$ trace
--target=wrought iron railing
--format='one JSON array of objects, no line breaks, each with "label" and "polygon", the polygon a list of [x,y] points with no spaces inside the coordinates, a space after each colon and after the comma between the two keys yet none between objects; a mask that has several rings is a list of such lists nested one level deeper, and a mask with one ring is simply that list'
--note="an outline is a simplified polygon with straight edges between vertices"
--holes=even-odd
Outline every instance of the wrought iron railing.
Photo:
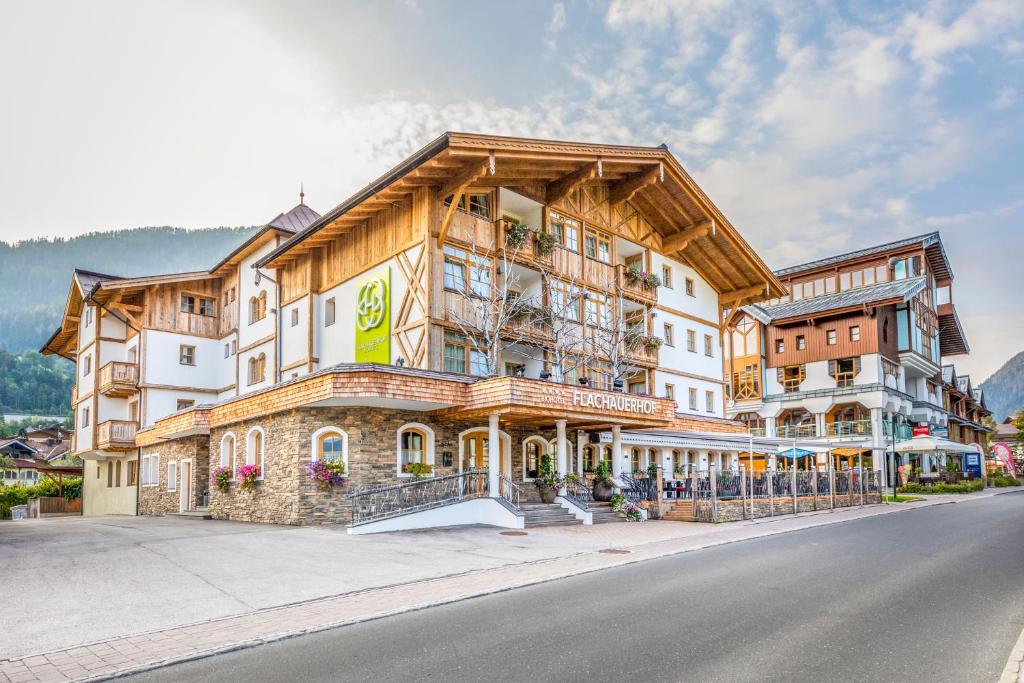
[{"label": "wrought iron railing", "polygon": [[504,500],[513,506],[516,510],[520,509],[522,495],[521,494],[521,487],[502,474],[499,474],[499,496]]},{"label": "wrought iron railing", "polygon": [[814,473],[809,471],[796,472],[796,488],[798,496],[809,496],[814,494]]},{"label": "wrought iron railing", "polygon": [[654,478],[650,477],[645,477],[633,478],[632,476],[622,473],[619,477],[623,485],[621,489],[622,495],[631,502],[637,503],[641,501],[657,500],[656,483]]},{"label": "wrought iron railing", "polygon": [[740,498],[743,492],[742,487],[741,476],[732,474],[728,472],[717,473],[716,480],[716,497],[720,499]]},{"label": "wrought iron railing", "polygon": [[352,511],[352,525],[362,524],[456,503],[465,500],[489,496],[487,469],[474,469],[455,474],[417,479],[396,484],[366,487],[353,491],[350,495]]},{"label": "wrought iron railing", "polygon": [[594,501],[592,486],[588,481],[580,479],[581,480],[570,480],[565,482],[565,497],[580,509],[586,511],[590,511],[590,503]]}]

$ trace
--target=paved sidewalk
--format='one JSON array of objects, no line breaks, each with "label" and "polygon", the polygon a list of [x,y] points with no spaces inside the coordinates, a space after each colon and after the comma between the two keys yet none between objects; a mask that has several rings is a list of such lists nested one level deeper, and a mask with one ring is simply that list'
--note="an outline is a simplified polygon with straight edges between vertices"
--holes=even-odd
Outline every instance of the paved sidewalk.
[{"label": "paved sidewalk", "polygon": [[606,545],[602,548],[551,559],[473,571],[386,587],[357,591],[170,628],[155,630],[15,659],[0,660],[0,683],[19,683],[23,681],[75,681],[98,680],[349,624],[612,567],[739,541],[950,502],[966,502],[983,496],[936,496],[917,503],[854,508],[714,526],[677,522],[657,522],[533,530],[529,534],[550,537],[582,535]]}]

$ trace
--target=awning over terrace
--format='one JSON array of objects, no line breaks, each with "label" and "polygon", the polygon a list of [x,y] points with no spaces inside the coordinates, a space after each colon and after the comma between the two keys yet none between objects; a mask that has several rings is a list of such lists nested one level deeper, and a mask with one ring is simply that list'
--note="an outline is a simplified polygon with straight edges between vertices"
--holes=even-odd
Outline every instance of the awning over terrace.
[{"label": "awning over terrace", "polygon": [[899,453],[925,453],[936,452],[959,453],[978,453],[978,448],[974,445],[969,445],[934,436],[917,436],[907,440],[897,442],[893,451]]}]

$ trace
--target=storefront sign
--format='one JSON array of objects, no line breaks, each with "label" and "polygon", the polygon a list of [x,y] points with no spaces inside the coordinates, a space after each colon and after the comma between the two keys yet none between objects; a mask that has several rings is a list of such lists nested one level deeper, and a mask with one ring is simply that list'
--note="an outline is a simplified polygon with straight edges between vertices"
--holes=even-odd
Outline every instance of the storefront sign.
[{"label": "storefront sign", "polygon": [[574,388],[572,399],[574,407],[591,408],[601,410],[639,413],[648,415],[655,414],[655,403],[652,399],[621,393],[603,393],[575,390]]},{"label": "storefront sign", "polygon": [[360,282],[357,292],[355,316],[355,362],[390,364],[390,352],[391,323],[390,318],[390,267],[386,267]]},{"label": "storefront sign", "polygon": [[964,469],[966,473],[980,478],[982,474],[981,461],[981,457],[979,453],[964,453]]},{"label": "storefront sign", "polygon": [[941,428],[937,427],[932,430],[932,435],[940,438],[949,439],[948,432],[948,428]]},{"label": "storefront sign", "polygon": [[928,436],[930,432],[929,429],[930,429],[928,425],[922,425],[918,426],[912,426],[912,437],[923,436]]}]

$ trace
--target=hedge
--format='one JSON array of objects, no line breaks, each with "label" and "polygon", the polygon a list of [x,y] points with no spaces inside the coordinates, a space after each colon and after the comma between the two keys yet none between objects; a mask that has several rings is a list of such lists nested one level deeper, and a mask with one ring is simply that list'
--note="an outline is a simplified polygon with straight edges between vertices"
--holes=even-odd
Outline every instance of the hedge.
[{"label": "hedge", "polygon": [[[30,498],[55,497],[59,495],[58,483],[48,478],[44,478],[34,485],[26,487],[19,484],[11,485],[0,485],[0,519],[10,519],[12,507],[26,504]],[[81,477],[67,477],[63,482],[64,498],[69,501],[77,499],[81,496],[82,482]]]},{"label": "hedge", "polygon": [[984,486],[984,482],[980,480],[953,484],[939,482],[930,486],[926,486],[916,483],[910,483],[897,489],[897,493],[926,494],[964,494],[983,490]]}]

